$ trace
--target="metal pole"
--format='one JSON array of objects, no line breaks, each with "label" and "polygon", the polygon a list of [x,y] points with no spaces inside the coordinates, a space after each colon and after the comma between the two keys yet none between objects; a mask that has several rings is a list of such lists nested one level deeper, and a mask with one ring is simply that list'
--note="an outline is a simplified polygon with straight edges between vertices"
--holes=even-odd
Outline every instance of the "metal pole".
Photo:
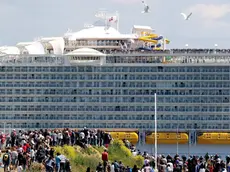
[{"label": "metal pole", "polygon": [[163,50],[167,49],[166,48],[166,41],[164,37],[163,39]]},{"label": "metal pole", "polygon": [[178,118],[177,120],[177,156],[178,154]]},{"label": "metal pole", "polygon": [[155,170],[158,171],[157,166],[157,97],[156,93],[154,94],[155,98],[155,121],[154,119],[155,123]]},{"label": "metal pole", "polygon": [[190,157],[190,149],[191,137],[191,132],[189,130],[188,134],[189,132],[189,136],[188,149],[188,157]]},{"label": "metal pole", "polygon": [[6,127],[6,123],[4,121],[3,125],[4,123],[4,134],[6,134],[5,127]]},{"label": "metal pole", "polygon": [[116,22],[117,27],[116,28],[118,32],[119,30],[119,21],[120,23],[119,19],[120,21],[120,16],[117,10],[116,12],[116,16],[117,24]]}]

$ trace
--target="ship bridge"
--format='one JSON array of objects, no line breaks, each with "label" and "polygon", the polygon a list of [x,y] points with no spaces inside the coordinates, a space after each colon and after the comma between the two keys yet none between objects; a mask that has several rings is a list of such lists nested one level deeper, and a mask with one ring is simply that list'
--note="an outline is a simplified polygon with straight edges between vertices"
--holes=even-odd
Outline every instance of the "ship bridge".
[{"label": "ship bridge", "polygon": [[88,28],[78,31],[80,32],[69,33],[65,34],[64,38],[65,40],[65,48],[66,52],[70,52],[76,49],[77,48],[81,48],[86,47],[90,48],[103,49],[103,50],[108,49],[120,49],[121,47],[121,43],[125,42],[128,40],[137,38],[136,35],[132,34],[122,34],[114,28],[110,27],[107,28],[103,26],[97,26],[89,28]]}]

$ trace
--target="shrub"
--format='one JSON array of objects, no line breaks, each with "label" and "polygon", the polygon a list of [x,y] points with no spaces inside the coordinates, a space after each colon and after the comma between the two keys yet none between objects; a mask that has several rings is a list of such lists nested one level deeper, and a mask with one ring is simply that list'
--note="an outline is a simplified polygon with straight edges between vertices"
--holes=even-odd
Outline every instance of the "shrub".
[{"label": "shrub", "polygon": [[93,146],[94,149],[98,151],[98,153],[102,154],[101,153],[105,150],[103,149],[105,148],[97,146]]},{"label": "shrub", "polygon": [[74,165],[79,166],[84,166],[85,168],[89,167],[93,169],[96,169],[97,166],[100,161],[101,160],[97,157],[85,155],[86,156],[79,154],[75,157],[74,161]]},{"label": "shrub", "polygon": [[125,166],[127,166],[134,167],[132,166],[137,165],[139,167],[143,166],[144,160],[141,156],[133,156],[131,152],[125,145],[122,141],[118,140],[114,140],[114,142],[110,145],[108,151],[109,149],[109,160],[113,162],[113,161],[117,160],[118,161],[122,161]]},{"label": "shrub", "polygon": [[[89,167],[93,170],[95,170],[97,165],[101,160],[101,154],[104,150],[104,148],[103,147],[91,146],[85,149],[78,146],[69,146],[65,145],[64,147],[60,147],[58,146],[54,148],[56,153],[58,152],[64,155],[68,158],[70,159],[71,167],[72,165],[72,170],[78,172],[85,172],[87,168],[88,167]],[[131,152],[125,145],[121,140],[114,140],[109,146],[108,150],[109,156],[109,161],[112,162],[115,160],[120,161],[122,161],[125,166],[128,166],[133,167],[135,164],[139,167],[143,166],[144,161],[143,157],[139,156],[133,156]],[[36,170],[31,170],[34,172],[42,172],[39,166],[40,165],[34,165],[36,166]]]},{"label": "shrub", "polygon": [[139,156],[135,156],[134,158],[135,162],[134,160],[135,163],[139,168],[143,166],[144,160],[144,158],[142,156],[138,155]]},{"label": "shrub", "polygon": [[64,152],[63,147],[59,146],[55,147],[54,146],[55,152],[55,156],[57,153],[64,154]]},{"label": "shrub", "polygon": [[69,146],[65,145],[63,147],[64,153],[70,160],[75,158],[76,154],[75,148],[73,146]]}]

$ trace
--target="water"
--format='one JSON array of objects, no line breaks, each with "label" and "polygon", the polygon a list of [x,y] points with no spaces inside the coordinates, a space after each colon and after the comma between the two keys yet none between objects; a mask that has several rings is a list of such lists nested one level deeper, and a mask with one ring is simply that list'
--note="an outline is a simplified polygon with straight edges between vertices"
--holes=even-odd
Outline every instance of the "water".
[{"label": "water", "polygon": [[[192,155],[204,156],[208,151],[209,155],[213,155],[217,154],[221,156],[221,157],[225,159],[226,155],[230,155],[230,146],[228,145],[190,145],[190,147],[187,143],[186,145],[178,145],[178,151],[179,155],[187,155],[185,156]],[[158,154],[162,154],[167,155],[169,154],[174,155],[177,153],[177,145],[165,145],[161,144],[163,145],[158,145]],[[146,152],[150,153],[154,154],[155,150],[154,149],[154,145],[137,145],[137,148],[143,152],[144,151],[148,151]]]}]

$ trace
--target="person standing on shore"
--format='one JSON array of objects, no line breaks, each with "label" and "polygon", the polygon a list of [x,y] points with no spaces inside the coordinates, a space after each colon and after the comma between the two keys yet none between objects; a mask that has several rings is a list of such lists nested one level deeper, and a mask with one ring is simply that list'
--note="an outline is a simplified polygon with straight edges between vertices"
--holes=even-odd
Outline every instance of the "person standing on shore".
[{"label": "person standing on shore", "polygon": [[103,153],[102,152],[102,156],[103,166],[104,172],[106,172],[107,165],[108,161],[108,153],[106,149],[105,149]]},{"label": "person standing on shore", "polygon": [[9,150],[6,150],[6,152],[3,156],[4,171],[5,172],[10,171],[10,168],[9,170],[10,166],[10,162],[11,163]]}]

